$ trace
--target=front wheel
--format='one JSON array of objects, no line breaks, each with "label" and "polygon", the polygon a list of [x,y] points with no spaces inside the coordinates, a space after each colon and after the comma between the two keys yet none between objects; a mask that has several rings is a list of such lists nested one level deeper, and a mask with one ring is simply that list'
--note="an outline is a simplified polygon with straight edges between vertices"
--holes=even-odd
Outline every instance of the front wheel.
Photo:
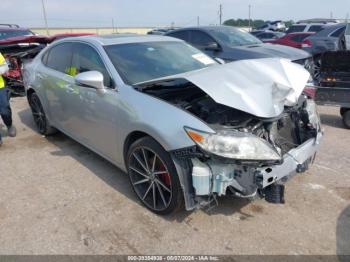
[{"label": "front wheel", "polygon": [[34,121],[37,127],[40,134],[45,135],[49,135],[53,134],[57,132],[57,130],[51,126],[50,126],[46,116],[39,98],[36,93],[33,93],[29,95],[28,99],[29,103],[32,113]]},{"label": "front wheel", "polygon": [[127,167],[130,181],[133,188],[138,197],[145,206],[153,212],[162,215],[173,213],[183,207],[184,199],[177,172],[174,164],[168,152],[165,151],[160,144],[150,137],[144,137],[133,143],[129,149],[127,155]]}]

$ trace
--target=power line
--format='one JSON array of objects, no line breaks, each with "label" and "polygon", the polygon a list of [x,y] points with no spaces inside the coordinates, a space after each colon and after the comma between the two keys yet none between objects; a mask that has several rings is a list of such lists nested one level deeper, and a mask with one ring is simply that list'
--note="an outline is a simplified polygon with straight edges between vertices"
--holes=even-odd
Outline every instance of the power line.
[{"label": "power line", "polygon": [[48,25],[46,12],[44,0],[42,0],[42,6],[44,19],[45,23],[46,31],[47,35],[49,35]]}]

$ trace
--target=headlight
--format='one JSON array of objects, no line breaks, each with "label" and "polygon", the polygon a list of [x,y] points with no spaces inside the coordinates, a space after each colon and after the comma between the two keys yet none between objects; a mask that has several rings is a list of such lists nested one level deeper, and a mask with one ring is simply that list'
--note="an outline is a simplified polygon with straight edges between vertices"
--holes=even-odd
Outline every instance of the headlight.
[{"label": "headlight", "polygon": [[281,160],[281,157],[278,153],[269,143],[262,139],[252,134],[240,132],[239,131],[227,130],[218,131],[217,133],[208,133],[200,131],[185,127],[185,129],[190,138],[202,149],[205,151],[221,157],[236,159],[241,160]]}]

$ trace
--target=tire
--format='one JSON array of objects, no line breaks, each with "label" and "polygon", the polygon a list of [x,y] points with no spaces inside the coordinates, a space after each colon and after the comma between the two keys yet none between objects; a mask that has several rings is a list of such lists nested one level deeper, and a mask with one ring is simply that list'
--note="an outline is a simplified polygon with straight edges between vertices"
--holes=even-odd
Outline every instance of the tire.
[{"label": "tire", "polygon": [[343,116],[346,111],[350,110],[350,108],[341,107],[340,110],[340,115]]},{"label": "tire", "polygon": [[150,137],[143,137],[132,144],[127,153],[127,168],[130,182],[134,191],[144,206],[156,214],[165,215],[176,212],[184,207],[184,202],[183,193],[175,166],[168,152],[166,152],[160,144]]},{"label": "tire", "polygon": [[350,109],[349,109],[342,115],[343,121],[343,122],[346,128],[350,129]]},{"label": "tire", "polygon": [[29,95],[28,99],[29,103],[32,113],[34,121],[37,127],[40,134],[45,135],[51,135],[56,133],[57,131],[54,127],[50,126],[43,108],[39,98],[36,93],[33,93]]}]

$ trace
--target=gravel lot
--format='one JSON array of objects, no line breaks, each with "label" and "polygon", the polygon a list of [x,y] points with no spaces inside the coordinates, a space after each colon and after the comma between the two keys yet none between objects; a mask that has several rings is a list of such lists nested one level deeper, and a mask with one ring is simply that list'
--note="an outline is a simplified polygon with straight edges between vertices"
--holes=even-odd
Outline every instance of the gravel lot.
[{"label": "gravel lot", "polygon": [[[286,185],[286,205],[272,205],[262,200],[251,202],[245,200],[229,198],[220,198],[220,205],[210,212],[200,210],[193,212],[184,211],[169,217],[156,216],[145,209],[137,200],[130,186],[126,175],[111,164],[61,133],[52,137],[43,137],[36,133],[30,112],[25,98],[14,98],[11,102],[19,135],[15,138],[4,138],[4,144],[0,151],[0,254],[350,254],[350,130],[344,129],[337,108],[319,107],[325,131],[325,136],[316,163],[308,173],[296,177]],[[2,134],[6,135],[5,127],[0,125]]]}]

